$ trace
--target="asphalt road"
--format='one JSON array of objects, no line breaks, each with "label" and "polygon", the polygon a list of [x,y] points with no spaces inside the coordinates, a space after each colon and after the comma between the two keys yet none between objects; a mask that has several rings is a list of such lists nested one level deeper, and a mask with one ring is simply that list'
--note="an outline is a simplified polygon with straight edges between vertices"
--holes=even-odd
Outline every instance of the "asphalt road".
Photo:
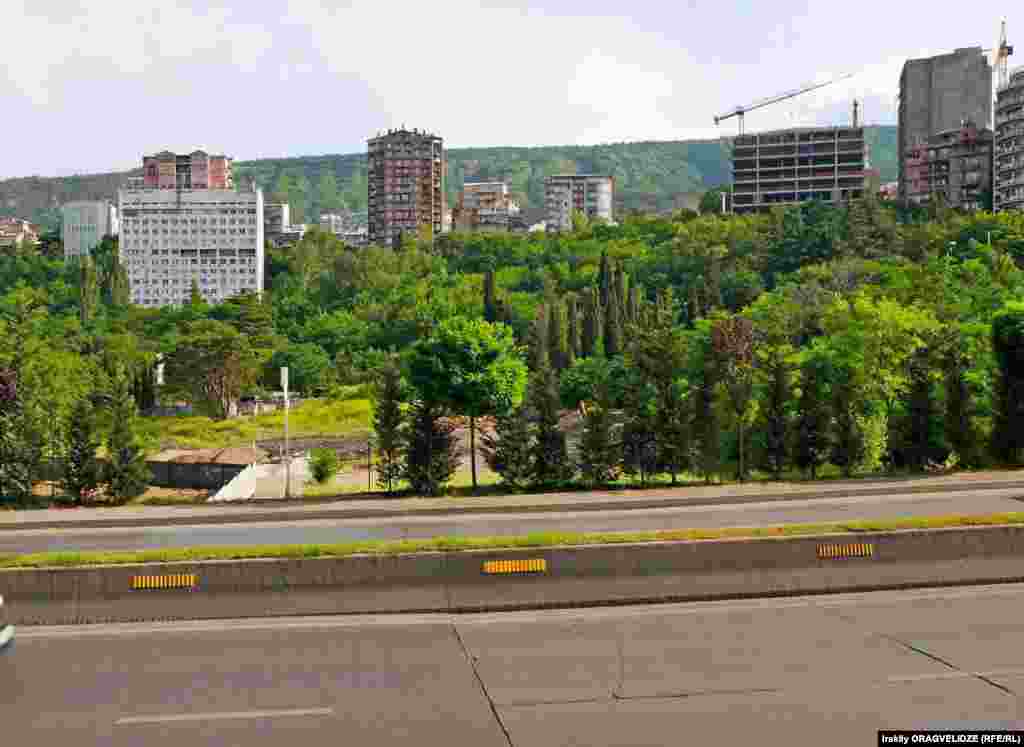
[{"label": "asphalt road", "polygon": [[68,744],[145,745],[361,745],[520,747],[724,744],[874,745],[878,728],[1020,728],[1024,723],[1024,586],[1015,585],[769,600],[478,615],[279,619],[22,629],[11,651],[0,658],[0,719],[6,744],[64,747]]},{"label": "asphalt road", "polygon": [[803,499],[740,504],[728,503],[679,508],[537,513],[479,514],[361,519],[328,519],[285,522],[69,529],[4,530],[0,535],[0,553],[20,553],[65,550],[127,550],[196,546],[322,543],[336,543],[356,540],[436,537],[441,536],[490,536],[527,534],[537,532],[596,532],[767,525],[972,513],[1024,511],[1024,490],[1018,487],[985,490]]}]

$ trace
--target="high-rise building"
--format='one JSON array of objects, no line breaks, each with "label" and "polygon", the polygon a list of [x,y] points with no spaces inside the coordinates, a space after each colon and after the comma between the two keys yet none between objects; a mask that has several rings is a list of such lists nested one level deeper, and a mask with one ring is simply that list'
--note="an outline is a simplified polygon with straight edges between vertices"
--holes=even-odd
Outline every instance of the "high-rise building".
[{"label": "high-rise building", "polygon": [[520,213],[519,203],[510,196],[508,185],[503,182],[480,182],[476,183],[466,183],[459,197],[459,204],[453,209],[451,221],[456,231],[507,231],[518,227],[518,220]]},{"label": "high-rise building", "polygon": [[816,200],[834,204],[861,197],[869,185],[868,154],[863,127],[819,127],[780,130],[736,137],[733,150],[733,213],[764,212],[775,206]]},{"label": "high-rise building", "polygon": [[922,145],[915,145],[904,155],[906,182],[904,200],[922,205],[940,196],[944,203],[952,207],[970,210],[985,209],[987,200],[985,196],[992,186],[992,164],[993,132],[988,129],[980,129],[970,122],[965,121],[957,128],[934,134]]},{"label": "high-rise building", "polygon": [[368,141],[368,236],[371,243],[395,244],[405,234],[415,235],[424,227],[430,227],[434,236],[442,233],[446,201],[444,187],[445,160],[442,137],[417,130],[404,129],[392,130]]},{"label": "high-rise building", "polygon": [[992,123],[992,68],[981,47],[959,48],[952,53],[928,58],[909,60],[904,65],[900,79],[900,99],[898,116],[899,198],[905,200],[909,198],[909,168],[914,168],[909,155],[916,146],[925,146],[933,135],[958,129],[964,120],[972,122],[980,129],[990,128]]},{"label": "high-rise building", "polygon": [[127,271],[132,302],[144,306],[178,305],[188,302],[194,283],[206,301],[215,304],[242,292],[262,293],[263,287],[264,249],[264,206],[262,192],[253,186],[237,191],[229,186],[196,188],[184,185],[190,183],[231,185],[229,159],[224,158],[229,170],[212,169],[206,172],[217,178],[204,181],[176,180],[171,187],[152,186],[147,181],[140,187],[137,181],[119,191],[120,237],[120,254]]},{"label": "high-rise building", "polygon": [[571,230],[573,211],[579,211],[589,218],[598,218],[609,222],[613,221],[614,177],[602,175],[569,175],[550,176],[545,178],[545,205],[547,216],[547,229],[553,231]]},{"label": "high-rise building", "polygon": [[62,238],[65,258],[87,255],[100,243],[105,236],[118,234],[119,230],[118,224],[117,207],[108,200],[100,201],[76,201],[67,203],[62,206]]},{"label": "high-rise building", "polygon": [[176,154],[166,151],[143,157],[143,174],[144,186],[149,188],[172,189],[233,189],[232,159],[222,155],[210,155],[200,149],[189,154]]},{"label": "high-rise building", "polygon": [[996,212],[1013,209],[1024,209],[1024,66],[1014,71],[1007,84],[997,91],[995,128],[993,208]]}]

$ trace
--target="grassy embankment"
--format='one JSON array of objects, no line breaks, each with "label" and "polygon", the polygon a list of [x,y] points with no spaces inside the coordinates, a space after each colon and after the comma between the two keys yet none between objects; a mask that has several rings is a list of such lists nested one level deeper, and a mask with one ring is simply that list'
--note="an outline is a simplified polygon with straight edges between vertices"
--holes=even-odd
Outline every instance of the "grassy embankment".
[{"label": "grassy embankment", "polygon": [[[219,421],[203,416],[149,417],[140,419],[143,440],[149,450],[154,452],[164,448],[198,449],[205,448],[224,448],[236,446],[251,446],[254,441],[284,438],[284,412],[279,411],[257,416],[235,418]],[[289,430],[292,438],[337,438],[358,437],[366,434],[370,431],[371,412],[369,400],[364,398],[340,400],[308,400],[292,408],[289,417]]]},{"label": "grassy embankment", "polygon": [[30,554],[0,554],[0,568],[34,568],[236,559],[336,557],[359,554],[395,555],[422,552],[444,552],[489,549],[536,548],[596,544],[790,537],[835,534],[857,534],[868,532],[1024,524],[1024,512],[982,515],[965,515],[789,525],[772,527],[667,530],[617,533],[539,533],[521,536],[499,537],[447,537],[401,540],[375,540],[337,544],[282,545],[242,547],[204,547],[112,552],[53,552]]}]

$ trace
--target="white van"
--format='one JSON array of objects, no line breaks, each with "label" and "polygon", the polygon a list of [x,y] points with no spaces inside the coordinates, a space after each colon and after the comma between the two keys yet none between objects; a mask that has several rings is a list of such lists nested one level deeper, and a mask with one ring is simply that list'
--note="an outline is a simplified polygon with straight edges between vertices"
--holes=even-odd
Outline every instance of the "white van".
[{"label": "white van", "polygon": [[4,651],[13,640],[14,632],[14,627],[3,622],[3,597],[0,595],[0,651]]}]

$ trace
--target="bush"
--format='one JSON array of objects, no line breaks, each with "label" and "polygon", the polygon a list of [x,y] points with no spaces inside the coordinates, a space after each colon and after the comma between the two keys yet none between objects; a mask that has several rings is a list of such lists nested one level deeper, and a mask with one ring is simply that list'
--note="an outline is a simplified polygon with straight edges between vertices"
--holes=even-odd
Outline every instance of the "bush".
[{"label": "bush", "polygon": [[310,468],[313,478],[317,483],[322,485],[330,481],[340,471],[340,462],[337,453],[332,449],[314,449],[310,461]]}]

